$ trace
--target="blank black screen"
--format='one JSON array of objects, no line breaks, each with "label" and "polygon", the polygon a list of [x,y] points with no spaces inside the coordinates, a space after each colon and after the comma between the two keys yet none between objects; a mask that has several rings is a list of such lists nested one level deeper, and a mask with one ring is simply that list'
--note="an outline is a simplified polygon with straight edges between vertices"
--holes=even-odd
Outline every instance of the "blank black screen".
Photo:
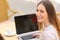
[{"label": "blank black screen", "polygon": [[28,15],[16,16],[14,17],[15,21],[16,29],[17,34],[19,34],[29,32],[38,30],[37,23],[36,15],[34,14],[30,14]]}]

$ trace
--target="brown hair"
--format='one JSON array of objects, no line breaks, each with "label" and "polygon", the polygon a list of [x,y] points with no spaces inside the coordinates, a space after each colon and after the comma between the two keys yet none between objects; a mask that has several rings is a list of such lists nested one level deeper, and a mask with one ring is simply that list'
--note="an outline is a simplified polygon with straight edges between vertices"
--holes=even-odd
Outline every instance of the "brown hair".
[{"label": "brown hair", "polygon": [[[48,0],[44,0],[40,2],[36,5],[39,6],[41,4],[45,6],[48,16],[49,21],[57,30],[58,34],[60,34],[59,32],[60,30],[58,25],[56,13],[54,7],[50,1]],[[38,26],[39,26],[39,25],[38,24]]]},{"label": "brown hair", "polygon": [[4,39],[0,33],[0,40],[4,40]]}]

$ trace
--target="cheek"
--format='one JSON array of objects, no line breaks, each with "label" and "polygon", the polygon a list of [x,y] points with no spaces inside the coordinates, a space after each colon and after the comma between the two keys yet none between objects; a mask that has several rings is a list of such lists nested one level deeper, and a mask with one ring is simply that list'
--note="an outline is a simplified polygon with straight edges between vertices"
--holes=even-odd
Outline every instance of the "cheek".
[{"label": "cheek", "polygon": [[37,19],[38,22],[42,22],[46,20],[47,19],[48,19],[47,13],[41,13],[43,14],[36,13]]},{"label": "cheek", "polygon": [[42,20],[44,21],[49,18],[48,17],[47,13],[43,13],[45,14],[42,14],[43,19]]},{"label": "cheek", "polygon": [[47,13],[44,13],[43,16],[44,18],[48,18],[48,17]]},{"label": "cheek", "polygon": [[41,14],[37,12],[36,11],[36,16],[39,16]]}]

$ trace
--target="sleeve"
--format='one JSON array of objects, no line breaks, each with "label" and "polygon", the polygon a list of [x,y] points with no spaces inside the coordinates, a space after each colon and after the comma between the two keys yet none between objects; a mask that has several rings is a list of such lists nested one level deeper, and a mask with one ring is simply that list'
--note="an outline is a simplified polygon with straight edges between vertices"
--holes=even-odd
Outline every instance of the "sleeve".
[{"label": "sleeve", "polygon": [[44,40],[57,40],[57,37],[54,33],[48,34],[47,33],[43,35]]},{"label": "sleeve", "polygon": [[57,32],[56,31],[52,29],[53,30],[49,30],[43,33],[43,39],[46,40],[58,40],[57,37],[58,39]]}]

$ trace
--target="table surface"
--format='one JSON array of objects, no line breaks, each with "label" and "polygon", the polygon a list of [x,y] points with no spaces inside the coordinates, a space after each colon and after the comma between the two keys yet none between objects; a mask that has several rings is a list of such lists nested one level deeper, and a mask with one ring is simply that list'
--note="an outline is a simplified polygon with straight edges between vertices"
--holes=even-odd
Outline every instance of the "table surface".
[{"label": "table surface", "polygon": [[[8,21],[7,19],[7,21],[0,23],[0,32],[4,38],[6,40],[18,40],[16,32],[15,23],[11,21]],[[7,28],[9,28],[16,33],[14,34],[16,35],[9,37],[5,36],[4,33],[5,32]]]}]

